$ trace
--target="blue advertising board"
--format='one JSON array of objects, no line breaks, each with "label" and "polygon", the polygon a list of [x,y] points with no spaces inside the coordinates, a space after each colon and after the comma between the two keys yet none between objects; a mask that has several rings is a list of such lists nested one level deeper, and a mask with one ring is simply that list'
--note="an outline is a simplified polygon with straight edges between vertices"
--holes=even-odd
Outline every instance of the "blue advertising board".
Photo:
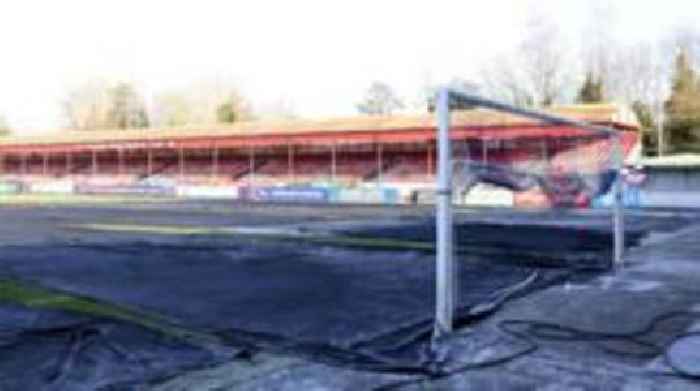
[{"label": "blue advertising board", "polygon": [[[641,207],[640,197],[641,193],[639,188],[629,188],[625,187],[622,194],[623,205],[626,207]],[[608,208],[612,207],[613,203],[613,197],[612,192],[608,192],[593,199],[591,203],[591,207],[596,208]]]},{"label": "blue advertising board", "polygon": [[251,188],[249,187],[241,189],[241,198],[252,201],[271,202],[288,202],[311,203],[325,203],[329,201],[329,190],[324,188],[310,187],[259,187]]},{"label": "blue advertising board", "polygon": [[97,185],[81,184],[76,187],[76,192],[80,194],[128,194],[164,196],[175,195],[175,188],[169,187],[154,186],[134,185],[125,185],[103,186]]}]

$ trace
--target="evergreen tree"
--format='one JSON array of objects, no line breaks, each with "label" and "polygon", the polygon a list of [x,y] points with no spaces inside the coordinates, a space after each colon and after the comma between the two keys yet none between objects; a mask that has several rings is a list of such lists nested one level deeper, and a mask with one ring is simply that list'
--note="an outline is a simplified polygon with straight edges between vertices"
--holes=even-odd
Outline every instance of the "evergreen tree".
[{"label": "evergreen tree", "polygon": [[110,108],[107,114],[107,127],[115,129],[144,128],[149,127],[149,119],[143,99],[133,86],[128,83],[119,83],[108,91],[108,95],[110,100]]},{"label": "evergreen tree", "polygon": [[232,123],[237,122],[238,118],[238,114],[232,102],[225,102],[218,106],[216,112],[217,122],[222,123]]},{"label": "evergreen tree", "polygon": [[651,107],[647,104],[639,100],[633,102],[631,107],[639,122],[642,140],[643,150],[646,155],[655,155],[658,151],[658,130],[655,123],[654,116]]},{"label": "evergreen tree", "polygon": [[595,78],[592,72],[588,72],[585,80],[579,91],[576,99],[578,103],[601,103],[604,99],[604,84],[602,78]]},{"label": "evergreen tree", "polygon": [[246,99],[245,99],[235,91],[231,91],[225,100],[216,107],[216,119],[218,123],[228,124],[249,119],[252,117],[250,105]]},{"label": "evergreen tree", "polygon": [[666,133],[666,144],[671,152],[700,152],[700,81],[696,72],[693,68],[686,52],[681,50],[676,59],[670,97],[665,103],[665,109],[667,114]]}]

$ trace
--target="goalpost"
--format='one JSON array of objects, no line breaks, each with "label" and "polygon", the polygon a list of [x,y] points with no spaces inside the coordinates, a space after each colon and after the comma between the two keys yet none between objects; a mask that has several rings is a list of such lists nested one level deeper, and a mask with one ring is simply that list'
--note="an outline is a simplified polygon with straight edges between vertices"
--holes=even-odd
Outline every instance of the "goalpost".
[{"label": "goalpost", "polygon": [[453,255],[453,215],[452,206],[453,184],[453,166],[450,136],[450,108],[452,103],[478,108],[483,108],[514,115],[554,125],[565,125],[609,138],[612,144],[610,159],[614,173],[614,179],[611,190],[613,194],[612,213],[613,236],[612,263],[614,269],[623,265],[624,235],[622,184],[621,174],[624,162],[624,155],[619,132],[613,129],[556,115],[521,108],[471,95],[445,87],[437,91],[435,107],[438,137],[437,147],[438,151],[436,194],[436,297],[434,337],[439,338],[452,332],[456,307],[455,294],[458,284],[455,262]]}]

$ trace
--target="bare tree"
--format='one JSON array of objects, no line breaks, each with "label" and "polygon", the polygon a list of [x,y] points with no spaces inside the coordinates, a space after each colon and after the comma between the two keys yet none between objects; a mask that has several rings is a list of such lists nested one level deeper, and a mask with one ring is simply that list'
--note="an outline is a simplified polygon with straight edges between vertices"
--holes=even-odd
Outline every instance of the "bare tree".
[{"label": "bare tree", "polygon": [[170,91],[157,95],[154,99],[151,117],[155,127],[178,127],[188,125],[193,123],[193,112],[192,103],[187,95],[178,91]]},{"label": "bare tree", "polygon": [[256,118],[265,119],[293,119],[298,117],[293,101],[289,98],[281,97],[277,99],[255,107],[255,114]]},{"label": "bare tree", "polygon": [[616,40],[615,31],[617,24],[617,11],[610,0],[599,0],[591,2],[589,21],[582,33],[581,46],[581,55],[584,73],[603,83],[604,100],[614,101],[631,106],[637,102],[651,107],[660,103],[663,92],[662,86],[668,75],[668,64],[664,64],[660,59],[659,47],[649,42],[640,42],[624,45]]},{"label": "bare tree", "polygon": [[671,94],[673,76],[674,72],[674,61],[681,52],[687,54],[687,59],[691,67],[699,68],[700,64],[700,33],[691,28],[683,28],[675,31],[665,38],[655,42],[643,42],[616,48],[616,54],[611,71],[612,84],[614,93],[613,99],[632,107],[642,123],[646,152],[656,151],[660,156],[667,149],[668,133],[665,129],[669,118],[665,105]]},{"label": "bare tree", "polygon": [[11,128],[8,122],[4,116],[0,115],[0,136],[4,136],[10,134],[11,132]]},{"label": "bare tree", "polygon": [[665,112],[664,103],[670,93],[671,70],[669,64],[662,56],[657,46],[647,43],[640,43],[629,47],[620,48],[614,67],[611,72],[611,80],[616,81],[615,90],[617,100],[631,107],[639,119],[643,131],[645,151],[650,151],[653,147],[658,155],[664,154],[664,132]]},{"label": "bare tree", "polygon": [[137,127],[147,127],[149,123],[147,109],[143,98],[132,84],[124,82],[110,84],[102,80],[91,80],[69,91],[62,103],[66,124],[69,128],[79,130],[118,129],[123,129]]},{"label": "bare tree", "polygon": [[522,107],[532,107],[535,103],[535,97],[518,68],[518,65],[512,60],[512,56],[502,56],[494,57],[490,62],[481,72],[480,84],[485,95],[495,99],[501,100]]},{"label": "bare tree", "polygon": [[81,130],[92,130],[106,127],[109,108],[108,83],[102,80],[91,80],[69,91],[66,97],[61,103],[63,110],[66,126],[72,129]]},{"label": "bare tree", "polygon": [[683,50],[687,55],[692,65],[697,68],[700,68],[700,28],[694,25],[681,25],[676,28],[664,42],[664,54],[669,58],[674,58],[678,54],[679,50]]},{"label": "bare tree", "polygon": [[610,95],[612,99],[622,103],[629,104],[638,101],[651,105],[657,104],[665,99],[670,71],[668,62],[663,59],[657,47],[647,41],[627,46],[620,46],[616,48],[615,59],[611,63],[608,75]]},{"label": "bare tree", "polygon": [[391,115],[395,110],[403,108],[404,106],[403,102],[399,99],[392,87],[385,83],[377,81],[374,81],[366,92],[362,101],[357,104],[357,108],[360,113],[371,115]]},{"label": "bare tree", "polygon": [[421,77],[422,81],[416,92],[415,96],[412,97],[409,103],[409,106],[412,111],[423,112],[428,108],[429,111],[431,99],[433,99],[436,92],[436,84],[433,79],[431,71],[427,70],[423,70]]},{"label": "bare tree", "polygon": [[526,25],[526,32],[518,50],[522,59],[521,65],[531,89],[536,104],[540,106],[549,106],[559,101],[562,96],[565,82],[565,72],[566,68],[564,54],[564,46],[558,26],[552,20],[541,15],[533,15]]},{"label": "bare tree", "polygon": [[584,74],[602,83],[603,95],[615,94],[616,81],[612,72],[613,63],[617,55],[617,42],[615,36],[615,31],[617,24],[617,10],[609,0],[592,0],[590,4],[590,10],[587,23],[583,29],[581,37],[581,60]]},{"label": "bare tree", "polygon": [[254,116],[251,104],[239,91],[231,80],[215,79],[203,79],[189,84],[183,87],[169,90],[154,97],[152,112],[153,124],[159,127],[165,126],[176,127],[196,124],[201,125],[220,123],[227,123],[250,119]]},{"label": "bare tree", "polygon": [[482,72],[481,83],[484,87],[485,93],[493,97],[503,99],[520,106],[547,106],[559,102],[564,98],[572,66],[567,60],[565,46],[558,26],[551,19],[539,14],[532,14],[524,27],[522,39],[512,51],[495,57],[487,65]]},{"label": "bare tree", "polygon": [[[617,24],[617,12],[610,0],[596,0],[591,3],[589,22],[582,32],[581,47],[582,64],[586,73],[592,75],[599,81],[603,82],[604,96],[605,100],[623,104],[633,110],[640,122],[646,149],[653,148],[660,151],[663,147],[664,102],[669,94],[669,87],[671,59],[676,55],[677,40],[687,41],[693,36],[686,31],[670,40],[671,44],[660,42],[640,42],[623,45],[615,39],[615,31]],[[672,50],[665,49],[673,46]]]}]

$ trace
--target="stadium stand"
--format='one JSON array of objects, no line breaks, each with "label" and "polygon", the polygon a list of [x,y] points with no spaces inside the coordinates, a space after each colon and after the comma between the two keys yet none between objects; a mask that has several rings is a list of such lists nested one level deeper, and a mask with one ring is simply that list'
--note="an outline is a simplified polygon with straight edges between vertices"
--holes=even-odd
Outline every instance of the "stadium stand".
[{"label": "stadium stand", "polygon": [[[0,176],[26,178],[55,178],[85,181],[98,176],[107,183],[110,177],[121,186],[130,180],[137,185],[150,178],[170,178],[174,184],[212,184],[226,186],[277,186],[328,183],[337,186],[358,186],[381,183],[399,188],[402,194],[412,194],[413,190],[429,188],[434,180],[436,161],[436,131],[433,116],[417,116],[363,117],[311,121],[245,122],[226,127],[85,132],[69,131],[47,137],[0,137]],[[472,110],[453,113],[452,135],[456,146],[455,157],[531,172],[543,172],[545,165],[563,172],[598,170],[610,154],[611,142],[604,140],[588,140],[581,130],[565,126],[536,124],[524,119],[499,113]],[[553,113],[619,129],[622,134],[624,154],[629,155],[639,140],[636,121],[615,105],[586,105],[554,108]]]}]

